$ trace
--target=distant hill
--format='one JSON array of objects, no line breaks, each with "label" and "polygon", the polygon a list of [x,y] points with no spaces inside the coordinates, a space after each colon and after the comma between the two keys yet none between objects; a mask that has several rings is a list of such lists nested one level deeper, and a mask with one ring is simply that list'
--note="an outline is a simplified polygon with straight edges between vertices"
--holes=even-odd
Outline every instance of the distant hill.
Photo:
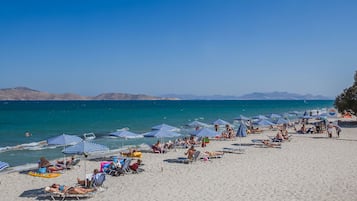
[{"label": "distant hill", "polygon": [[276,92],[264,93],[254,92],[256,93],[252,93],[244,95],[239,97],[239,99],[246,100],[328,100],[333,99],[328,97],[320,95],[315,95],[307,94],[303,95],[294,93],[282,92]]},{"label": "distant hill", "polygon": [[75,94],[70,93],[60,94],[53,94],[32,89],[25,87],[17,87],[11,88],[0,89],[0,100],[177,100],[174,98],[167,98],[138,94],[140,95],[121,93],[104,93],[93,97],[89,96],[83,96]]},{"label": "distant hill", "polygon": [[312,95],[310,94],[302,95],[294,93],[282,92],[273,92],[265,93],[255,92],[253,93],[247,94],[240,96],[230,96],[216,95],[208,96],[184,95],[167,94],[164,96],[179,98],[177,99],[190,100],[332,100],[333,98],[328,97],[320,95]]}]

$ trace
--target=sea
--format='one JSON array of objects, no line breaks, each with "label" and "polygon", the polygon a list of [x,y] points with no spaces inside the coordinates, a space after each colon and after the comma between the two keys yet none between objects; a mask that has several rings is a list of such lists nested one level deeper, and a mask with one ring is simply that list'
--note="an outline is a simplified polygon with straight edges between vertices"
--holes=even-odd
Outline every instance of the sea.
[{"label": "sea", "polygon": [[[302,113],[306,111],[325,109],[333,108],[333,100],[209,100],[189,100],[167,101],[162,100],[158,101],[0,101],[0,161],[6,162],[13,166],[22,166],[35,163],[43,156],[49,159],[61,158],[63,147],[59,146],[45,146],[46,139],[63,134],[77,135],[82,138],[84,133],[94,133],[96,137],[93,142],[105,145],[112,149],[118,149],[125,146],[134,146],[153,143],[157,140],[152,138],[130,139],[125,139],[109,137],[109,133],[125,128],[132,132],[140,134],[150,131],[153,126],[161,124],[166,124],[180,128],[182,136],[190,134],[186,125],[195,120],[209,124],[218,119],[222,119],[236,125],[234,119],[240,115],[251,117],[258,115],[281,114],[286,114],[297,111]],[[26,131],[32,135],[27,138]],[[294,118],[292,114],[288,117]]]}]

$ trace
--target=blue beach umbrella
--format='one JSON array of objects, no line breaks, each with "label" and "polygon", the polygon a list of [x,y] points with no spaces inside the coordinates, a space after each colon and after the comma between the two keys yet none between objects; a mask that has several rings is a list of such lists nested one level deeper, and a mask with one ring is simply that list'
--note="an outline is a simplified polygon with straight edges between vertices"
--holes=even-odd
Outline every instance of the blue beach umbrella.
[{"label": "blue beach umbrella", "polygon": [[243,122],[241,122],[237,131],[236,136],[239,137],[246,137],[247,135],[246,130],[247,132],[247,128]]},{"label": "blue beach umbrella", "polygon": [[287,124],[290,122],[288,120],[281,118],[280,118],[274,123],[277,124]]},{"label": "blue beach umbrella", "polygon": [[154,126],[150,129],[155,130],[162,130],[175,131],[179,131],[180,129],[176,127],[165,124],[162,124]]},{"label": "blue beach umbrella", "polygon": [[118,131],[110,133],[110,136],[114,136],[122,138],[131,139],[142,138],[145,136],[138,134],[125,130],[120,130],[122,131]]},{"label": "blue beach umbrella", "polygon": [[187,126],[191,127],[195,127],[193,128],[198,127],[209,127],[209,125],[205,123],[198,121],[194,120],[196,121],[190,122],[192,123],[187,124]]},{"label": "blue beach umbrella", "polygon": [[78,137],[79,136],[63,134],[58,136],[57,136],[47,139],[47,144],[52,145],[64,145],[64,146],[78,143],[82,141],[82,138]]},{"label": "blue beach umbrella", "polygon": [[[73,135],[62,134],[62,135],[57,136],[47,139],[47,144],[50,145],[62,145],[64,148],[65,151],[67,145],[72,145],[84,141],[80,137]],[[62,161],[65,161],[65,157],[64,155],[64,160]],[[66,167],[66,163],[64,163],[65,165]]]},{"label": "blue beach umbrella", "polygon": [[259,126],[274,126],[275,124],[265,119],[263,119],[261,120],[256,123],[255,124]]},{"label": "blue beach umbrella", "polygon": [[144,137],[149,137],[164,138],[177,137],[181,135],[182,134],[177,133],[173,131],[162,129],[158,130],[154,130],[143,134]]},{"label": "blue beach umbrella", "polygon": [[281,115],[272,113],[273,114],[271,114],[267,116],[271,119],[281,118]]},{"label": "blue beach umbrella", "polygon": [[[65,154],[72,154],[83,155],[86,157],[88,156],[86,155],[91,153],[98,152],[108,152],[109,150],[109,148],[103,145],[102,145],[87,141],[83,141],[79,143],[71,146],[66,149],[65,148],[62,152]],[[86,161],[84,164],[84,172],[86,176]]]},{"label": "blue beach umbrella", "polygon": [[230,125],[230,123],[221,119],[218,119],[212,123],[215,125],[228,125],[226,124]]},{"label": "blue beach umbrella", "polygon": [[65,154],[76,154],[78,155],[87,154],[95,152],[102,152],[109,151],[109,148],[103,145],[98,144],[91,142],[85,141],[83,141],[79,143],[71,146],[67,148],[62,151]]},{"label": "blue beach umbrella", "polygon": [[267,120],[268,118],[266,116],[262,115],[258,115],[253,117],[254,119]]},{"label": "blue beach umbrella", "polygon": [[242,115],[238,115],[240,116],[233,119],[236,120],[242,120],[247,121],[251,119]]},{"label": "blue beach umbrella", "polygon": [[199,137],[215,137],[221,134],[219,134],[219,133],[213,130],[207,128],[204,128],[200,129],[196,131],[193,131],[189,134]]}]

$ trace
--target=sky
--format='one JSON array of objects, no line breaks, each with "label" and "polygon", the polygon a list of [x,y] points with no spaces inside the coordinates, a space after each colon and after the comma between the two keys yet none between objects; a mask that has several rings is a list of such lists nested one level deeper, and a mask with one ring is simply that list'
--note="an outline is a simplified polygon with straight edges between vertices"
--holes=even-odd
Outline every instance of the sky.
[{"label": "sky", "polygon": [[57,0],[32,1],[0,0],[0,88],[9,88],[21,86],[52,93],[74,93],[91,96],[111,92],[154,95],[173,94],[216,95],[229,95],[238,96],[254,92],[271,92],[275,91],[319,95],[334,97],[353,84],[353,76],[357,68],[357,1],[353,0],[125,0],[102,1],[80,0],[75,1]]}]

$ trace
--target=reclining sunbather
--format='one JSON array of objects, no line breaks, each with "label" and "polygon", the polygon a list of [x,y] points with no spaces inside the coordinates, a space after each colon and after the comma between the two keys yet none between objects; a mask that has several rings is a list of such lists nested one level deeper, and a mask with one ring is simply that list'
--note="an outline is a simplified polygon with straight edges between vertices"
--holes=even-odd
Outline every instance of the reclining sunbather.
[{"label": "reclining sunbather", "polygon": [[[73,155],[70,159],[67,159],[65,163],[67,163],[65,165],[67,166],[73,162],[75,158],[74,157]],[[56,163],[60,165],[64,165],[64,160],[57,160]]]},{"label": "reclining sunbather", "polygon": [[262,143],[267,146],[270,147],[274,148],[279,147],[281,147],[281,144],[275,144],[270,142],[270,140],[263,140]]},{"label": "reclining sunbather", "polygon": [[216,151],[208,152],[210,151],[206,151],[203,153],[209,157],[214,157],[223,156],[224,154],[224,152]]},{"label": "reclining sunbather", "polygon": [[56,193],[56,192],[60,193],[77,194],[86,194],[86,193],[95,191],[95,189],[89,189],[81,187],[70,187],[63,185],[58,184],[54,184],[45,188],[45,191],[50,192]]},{"label": "reclining sunbather", "polygon": [[52,172],[59,171],[64,169],[65,168],[61,166],[57,166],[50,163],[45,157],[41,157],[39,162],[38,165],[39,168],[46,168],[47,173],[48,172]]}]

